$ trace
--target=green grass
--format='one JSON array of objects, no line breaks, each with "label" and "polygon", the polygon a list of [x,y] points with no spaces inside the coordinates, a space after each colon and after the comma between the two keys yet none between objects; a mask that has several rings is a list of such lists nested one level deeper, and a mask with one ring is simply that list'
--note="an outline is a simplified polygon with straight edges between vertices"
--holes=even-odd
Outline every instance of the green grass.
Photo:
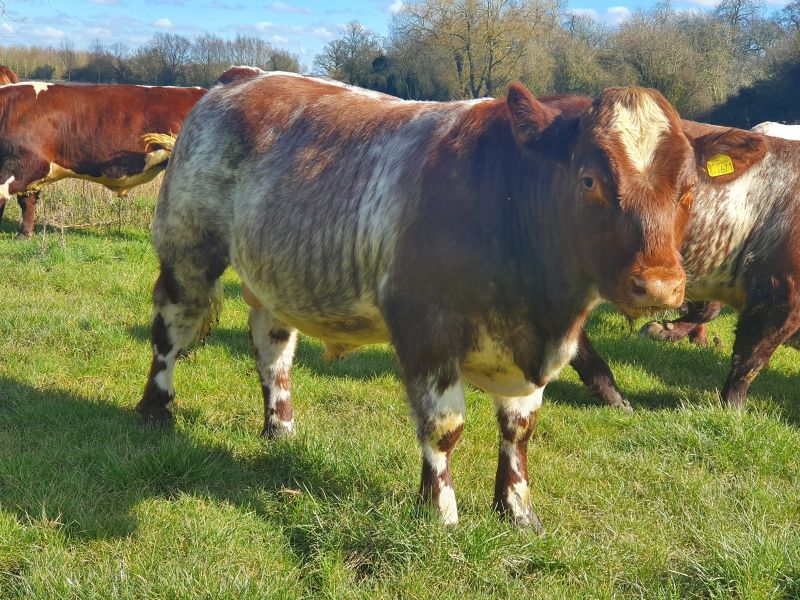
[{"label": "green grass", "polygon": [[322,363],[319,343],[302,338],[293,375],[298,437],[271,445],[258,438],[263,406],[246,334],[246,310],[235,273],[225,275],[226,306],[219,326],[203,346],[191,350],[176,371],[176,431],[169,433],[140,429],[135,412],[149,364],[149,294],[157,269],[147,231],[126,226],[40,234],[26,244],[12,241],[18,212],[11,210],[0,230],[0,570],[0,598],[479,598],[800,598],[800,405],[797,401],[798,353],[782,348],[752,387],[749,413],[741,415],[720,408],[717,389],[725,378],[736,319],[728,313],[709,326],[723,345],[700,350],[687,342],[664,346],[632,336],[620,315],[605,308],[592,315],[590,333],[637,410],[629,415],[596,405],[569,368],[548,390],[530,452],[533,502],[549,533],[546,539],[511,527],[490,512],[498,438],[489,397],[469,386],[467,427],[452,459],[462,524],[445,529],[415,504],[420,462],[393,354],[387,347],[371,347],[335,363]]}]

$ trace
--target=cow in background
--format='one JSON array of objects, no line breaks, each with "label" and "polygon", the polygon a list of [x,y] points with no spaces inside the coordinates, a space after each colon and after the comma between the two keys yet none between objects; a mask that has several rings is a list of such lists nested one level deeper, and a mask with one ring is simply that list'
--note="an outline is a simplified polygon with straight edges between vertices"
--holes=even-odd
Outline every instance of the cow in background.
[{"label": "cow in background", "polygon": [[8,66],[0,65],[0,85],[19,83],[19,78],[15,72]]},{"label": "cow in background", "polygon": [[773,122],[764,122],[753,127],[752,131],[775,137],[793,140],[800,140],[800,125],[789,125]]},{"label": "cow in background", "polygon": [[25,82],[0,87],[0,220],[7,200],[17,197],[22,213],[22,221],[18,238],[26,238],[32,234],[39,193],[44,185],[65,178],[78,178],[99,183],[122,196],[132,187],[150,181],[166,167],[173,135],[177,134],[186,116],[206,90],[199,88],[156,87],[128,85],[68,85],[37,82]]},{"label": "cow in background", "polygon": [[[220,298],[219,278],[229,264],[241,275],[265,409],[263,435],[270,438],[291,434],[295,429],[289,379],[298,330],[322,339],[333,356],[367,343],[391,341],[397,353],[422,449],[421,495],[446,523],[457,523],[458,516],[449,460],[464,425],[464,378],[494,395],[501,438],[493,506],[519,524],[539,526],[528,496],[527,448],[545,387],[570,360],[587,313],[605,296],[633,316],[681,303],[684,280],[679,251],[697,177],[694,152],[675,111],[657,91],[638,88],[609,89],[594,100],[559,98],[541,103],[523,85],[512,84],[505,99],[448,103],[410,102],[329,81],[239,68],[203,98],[184,124],[160,193],[152,232],[161,270],[153,292],[152,363],[139,410],[145,423],[171,425],[175,359],[211,318]],[[707,153],[739,144],[724,135],[695,142]]]},{"label": "cow in background", "polygon": [[[780,344],[800,347],[800,180],[800,143],[754,133],[700,124],[686,121],[683,128],[692,136],[738,136],[742,145],[721,150],[731,161],[732,175],[746,171],[739,179],[726,181],[727,175],[711,179],[707,160],[716,158],[704,154],[698,164],[700,178],[682,252],[687,276],[687,297],[692,298],[685,315],[675,320],[648,323],[642,329],[642,335],[662,340],[675,341],[688,337],[701,345],[707,342],[706,324],[718,315],[726,303],[740,313],[730,370],[722,391],[722,399],[733,407],[744,407],[749,386]],[[620,405],[621,394],[608,366],[584,335],[572,365],[583,381],[597,397],[613,405]],[[775,128],[758,126],[762,130],[777,132]]]}]

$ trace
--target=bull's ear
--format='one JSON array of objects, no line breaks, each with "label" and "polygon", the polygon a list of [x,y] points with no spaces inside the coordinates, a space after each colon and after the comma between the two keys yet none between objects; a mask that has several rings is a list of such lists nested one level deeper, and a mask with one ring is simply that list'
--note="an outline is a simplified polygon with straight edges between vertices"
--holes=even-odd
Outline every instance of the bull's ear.
[{"label": "bull's ear", "polygon": [[733,181],[748,171],[755,164],[761,161],[766,153],[767,147],[764,137],[760,134],[738,129],[725,129],[721,131],[715,131],[692,140],[695,151],[699,176],[707,181],[722,183]]},{"label": "bull's ear", "polygon": [[546,155],[562,160],[566,160],[568,156],[568,148],[573,137],[571,134],[577,129],[577,119],[564,120],[558,108],[546,105],[536,99],[524,85],[518,82],[510,84],[507,96],[507,104],[509,110],[513,135],[518,145],[523,149]]}]

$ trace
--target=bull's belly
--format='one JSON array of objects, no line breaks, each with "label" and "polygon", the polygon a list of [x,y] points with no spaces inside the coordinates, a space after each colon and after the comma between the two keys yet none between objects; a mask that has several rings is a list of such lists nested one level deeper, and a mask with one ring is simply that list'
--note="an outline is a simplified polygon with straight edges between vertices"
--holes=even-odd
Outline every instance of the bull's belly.
[{"label": "bull's belly", "polygon": [[340,297],[338,303],[331,301],[336,295],[326,295],[324,309],[314,309],[321,305],[320,299],[302,294],[287,295],[267,283],[250,281],[244,275],[243,280],[243,295],[246,302],[252,307],[263,307],[285,325],[296,329],[309,336],[317,338],[326,345],[326,358],[337,358],[363,345],[388,342],[389,338],[388,328],[378,307],[373,298],[367,297],[347,300]]},{"label": "bull's belly", "polygon": [[464,378],[488,393],[499,396],[508,397],[528,396],[538,388],[535,384],[527,379],[523,372],[514,362],[511,351],[498,339],[490,335],[484,329],[478,337],[477,347],[467,354],[462,365],[462,374]]},{"label": "bull's belly", "polygon": [[132,188],[150,182],[163,170],[169,155],[167,150],[159,149],[145,155],[145,164],[142,171],[119,177],[111,177],[104,175],[95,176],[74,171],[55,163],[51,163],[49,173],[43,178],[33,182],[27,186],[25,192],[35,192],[41,190],[44,186],[66,178],[81,179],[100,184],[111,190],[122,194]]}]

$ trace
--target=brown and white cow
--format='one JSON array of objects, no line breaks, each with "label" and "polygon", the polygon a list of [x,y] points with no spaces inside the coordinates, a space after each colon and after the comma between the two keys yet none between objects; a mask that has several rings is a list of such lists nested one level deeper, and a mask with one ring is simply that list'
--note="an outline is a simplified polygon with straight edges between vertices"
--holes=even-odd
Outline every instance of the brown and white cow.
[{"label": "brown and white cow", "polygon": [[45,185],[64,178],[78,178],[97,182],[122,195],[135,186],[150,181],[165,168],[169,153],[165,147],[144,141],[146,134],[176,134],[188,113],[206,90],[199,88],[156,87],[125,85],[69,85],[32,82],[0,86],[0,220],[7,200],[16,197],[22,210],[22,220],[19,237],[28,237],[33,233],[34,215],[40,189]]},{"label": "brown and white cow", "polygon": [[15,72],[9,67],[4,65],[0,65],[0,85],[13,84],[19,82],[19,78]]},{"label": "brown and white cow", "polygon": [[678,252],[696,178],[693,152],[674,109],[654,89],[611,88],[592,101],[561,98],[544,105],[517,83],[503,99],[446,103],[410,102],[332,82],[294,75],[237,69],[200,101],[187,120],[174,150],[157,205],[153,234],[161,269],[153,294],[152,363],[144,395],[137,408],[146,423],[171,424],[175,359],[209,319],[219,293],[218,279],[229,264],[239,272],[250,308],[249,321],[265,407],[264,436],[288,435],[295,429],[288,381],[298,330],[324,340],[330,354],[339,355],[363,344],[391,341],[397,353],[416,424],[423,462],[420,493],[448,524],[458,519],[448,460],[464,426],[463,378],[494,395],[501,438],[493,506],[520,524],[539,525],[529,500],[526,450],[546,384],[569,362],[587,314],[603,295],[631,314],[681,304],[685,279]]},{"label": "brown and white cow", "polygon": [[[739,145],[720,152],[732,158],[733,173],[712,179],[707,172],[708,155],[698,154],[699,182],[695,188],[694,203],[682,250],[687,278],[686,296],[692,299],[684,316],[672,321],[648,323],[642,330],[642,334],[659,339],[675,341],[687,336],[701,344],[706,344],[705,324],[717,316],[725,303],[740,312],[730,371],[722,391],[722,399],[731,406],[744,407],[749,386],[781,343],[800,347],[800,161],[800,143],[740,130],[734,130],[686,121],[683,128],[691,136],[737,136],[741,141]],[[609,368],[584,336],[572,364],[584,382],[599,397],[614,406],[624,402]]]}]

